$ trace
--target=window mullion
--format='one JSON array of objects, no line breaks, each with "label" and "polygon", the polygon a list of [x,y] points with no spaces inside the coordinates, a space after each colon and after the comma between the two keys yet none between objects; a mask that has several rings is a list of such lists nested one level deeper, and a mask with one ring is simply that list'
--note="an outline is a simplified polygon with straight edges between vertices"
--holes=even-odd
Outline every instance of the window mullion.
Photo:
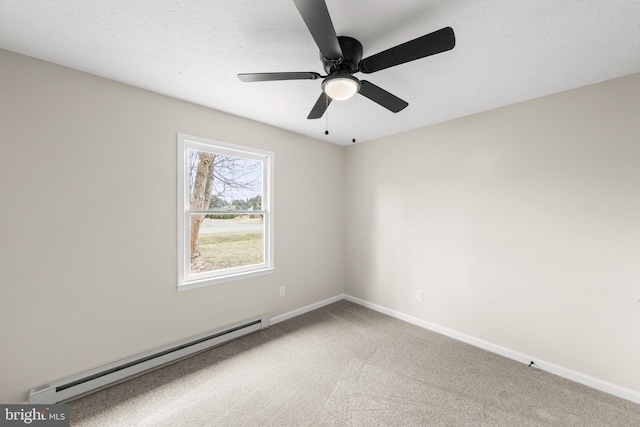
[{"label": "window mullion", "polygon": [[264,210],[242,211],[238,210],[234,211],[230,211],[208,210],[185,210],[186,215],[187,214],[232,214],[230,215],[237,214],[264,214],[268,211]]}]

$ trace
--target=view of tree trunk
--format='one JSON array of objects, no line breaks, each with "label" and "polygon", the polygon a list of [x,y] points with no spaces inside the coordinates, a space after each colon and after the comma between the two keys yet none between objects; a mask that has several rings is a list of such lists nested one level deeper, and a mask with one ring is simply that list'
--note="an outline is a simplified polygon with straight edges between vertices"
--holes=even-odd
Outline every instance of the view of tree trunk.
[{"label": "view of tree trunk", "polygon": [[[213,186],[214,176],[214,163],[215,155],[211,153],[201,152],[198,154],[197,169],[190,201],[191,206],[191,210],[203,210],[208,208],[210,203]],[[190,232],[190,252],[192,261],[200,256],[198,244],[198,237],[201,224],[205,216],[204,214],[191,215]]]}]

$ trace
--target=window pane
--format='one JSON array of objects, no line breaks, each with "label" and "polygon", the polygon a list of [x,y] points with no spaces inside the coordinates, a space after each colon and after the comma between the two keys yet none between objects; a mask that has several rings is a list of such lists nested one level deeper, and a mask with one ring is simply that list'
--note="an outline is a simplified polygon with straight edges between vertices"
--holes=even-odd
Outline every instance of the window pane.
[{"label": "window pane", "polygon": [[190,214],[190,268],[192,274],[214,271],[228,268],[259,264],[264,263],[264,219],[262,214],[236,214],[231,213],[210,215]]},{"label": "window pane", "polygon": [[189,149],[187,171],[189,185],[188,190],[190,210],[262,210],[262,196],[263,186],[262,161]]}]

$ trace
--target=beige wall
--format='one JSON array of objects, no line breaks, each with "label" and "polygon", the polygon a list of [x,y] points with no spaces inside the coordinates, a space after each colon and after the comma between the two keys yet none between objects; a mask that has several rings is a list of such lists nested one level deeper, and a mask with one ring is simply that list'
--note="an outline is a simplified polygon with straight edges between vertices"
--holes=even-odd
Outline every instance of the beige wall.
[{"label": "beige wall", "polygon": [[[278,315],[343,293],[342,211],[343,149],[288,132],[8,52],[0,50],[0,188],[2,215],[0,222],[0,403],[25,401],[28,389],[263,313]],[[178,293],[176,287],[176,136],[180,132],[275,151],[276,271],[273,275]],[[287,286],[286,298],[279,298],[278,287]]]},{"label": "beige wall", "polygon": [[[345,293],[538,359],[639,393],[640,320],[640,73],[630,76],[346,148],[347,263]],[[424,302],[418,302],[415,296],[417,290],[424,290]]]}]

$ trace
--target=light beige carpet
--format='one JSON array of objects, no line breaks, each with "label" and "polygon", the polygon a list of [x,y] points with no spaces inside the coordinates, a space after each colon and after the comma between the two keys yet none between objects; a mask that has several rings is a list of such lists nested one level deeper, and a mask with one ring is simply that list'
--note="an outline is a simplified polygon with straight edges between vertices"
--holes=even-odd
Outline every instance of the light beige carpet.
[{"label": "light beige carpet", "polygon": [[440,335],[346,301],[341,301],[248,336],[70,403],[71,425],[79,426],[364,426],[640,426],[640,406]]}]

